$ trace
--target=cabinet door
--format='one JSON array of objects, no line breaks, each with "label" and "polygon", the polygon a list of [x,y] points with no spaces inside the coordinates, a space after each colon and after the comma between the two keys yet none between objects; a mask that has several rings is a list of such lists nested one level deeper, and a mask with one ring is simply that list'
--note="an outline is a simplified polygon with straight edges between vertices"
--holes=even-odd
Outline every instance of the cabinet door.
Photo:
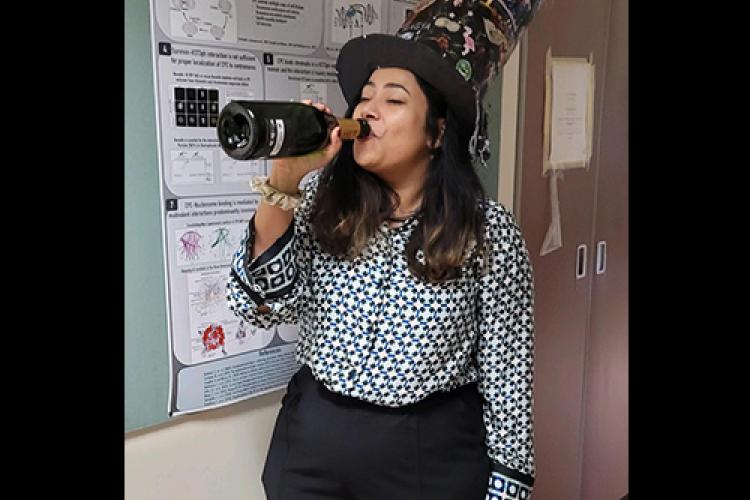
[{"label": "cabinet door", "polygon": [[[529,27],[525,54],[522,142],[519,220],[530,251],[535,280],[535,312],[536,334],[535,363],[535,434],[536,479],[533,497],[540,500],[580,500],[585,359],[588,324],[593,225],[599,113],[603,75],[610,0],[568,0],[545,3]],[[550,220],[549,181],[542,173],[545,55],[550,46],[554,57],[587,57],[593,52],[596,74],[594,128],[594,153],[589,169],[567,170],[558,185],[563,247],[540,258],[539,254]],[[582,244],[588,245],[589,264],[585,278],[576,279],[576,248]]]},{"label": "cabinet door", "polygon": [[601,241],[606,243],[606,258],[603,263],[603,272],[591,274],[592,287],[585,395],[582,500],[621,499],[628,491],[628,216],[628,0],[613,0],[604,91],[596,203],[595,244]]}]

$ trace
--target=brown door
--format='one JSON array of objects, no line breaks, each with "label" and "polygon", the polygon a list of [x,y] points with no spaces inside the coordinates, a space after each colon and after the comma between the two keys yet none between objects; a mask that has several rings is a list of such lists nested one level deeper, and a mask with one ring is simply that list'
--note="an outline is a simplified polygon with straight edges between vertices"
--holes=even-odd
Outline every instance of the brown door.
[{"label": "brown door", "polygon": [[611,499],[618,500],[628,492],[628,256],[628,152],[627,144],[628,130],[628,0],[613,0],[607,54],[597,187],[595,217],[595,244],[606,243],[606,258],[602,263],[603,271],[592,275],[592,286],[585,394],[582,491],[581,498],[585,500]]},{"label": "brown door", "polygon": [[[594,446],[585,447],[585,437],[598,438],[585,430],[586,421],[599,419],[596,406],[608,402],[598,402],[595,395],[587,407],[587,394],[599,394],[601,387],[591,384],[588,360],[591,336],[592,281],[594,277],[595,250],[597,179],[604,184],[604,171],[600,172],[603,98],[605,89],[611,0],[547,0],[530,26],[523,55],[524,63],[522,142],[517,212],[531,255],[535,278],[535,318],[536,324],[535,395],[536,480],[533,497],[539,500],[619,499],[623,496],[583,496],[582,478],[599,479],[584,472],[585,458],[595,459]],[[596,78],[595,95],[593,154],[589,169],[566,170],[558,185],[563,247],[542,257],[540,251],[550,220],[549,180],[542,173],[545,55],[550,46],[553,57],[588,57],[592,52]],[[576,279],[576,248],[582,244],[587,246],[587,266],[585,278]],[[614,134],[612,140],[624,140]],[[613,248],[608,248],[611,260]]]}]

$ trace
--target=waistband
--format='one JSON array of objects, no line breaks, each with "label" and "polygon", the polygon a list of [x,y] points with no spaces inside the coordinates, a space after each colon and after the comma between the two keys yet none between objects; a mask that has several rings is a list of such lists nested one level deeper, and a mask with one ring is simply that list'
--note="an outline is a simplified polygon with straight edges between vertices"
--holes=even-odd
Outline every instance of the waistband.
[{"label": "waistband", "polygon": [[344,395],[331,391],[322,383],[315,378],[309,366],[303,365],[293,377],[291,381],[297,384],[299,390],[304,391],[316,390],[320,396],[330,400],[340,405],[367,409],[372,411],[397,414],[425,411],[444,404],[458,397],[481,397],[478,391],[477,382],[469,383],[449,391],[437,391],[417,402],[397,407],[384,406],[362,400],[358,398]]}]

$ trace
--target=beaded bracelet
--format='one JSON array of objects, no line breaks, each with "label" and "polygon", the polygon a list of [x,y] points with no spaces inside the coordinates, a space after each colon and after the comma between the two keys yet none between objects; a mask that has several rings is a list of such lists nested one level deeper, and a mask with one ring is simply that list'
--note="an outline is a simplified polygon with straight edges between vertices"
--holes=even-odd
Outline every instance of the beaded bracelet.
[{"label": "beaded bracelet", "polygon": [[262,201],[269,205],[275,206],[285,210],[290,210],[298,207],[300,203],[302,195],[298,190],[295,194],[284,193],[269,185],[269,178],[266,176],[256,176],[250,179],[250,187],[255,191],[261,193],[262,197]]}]

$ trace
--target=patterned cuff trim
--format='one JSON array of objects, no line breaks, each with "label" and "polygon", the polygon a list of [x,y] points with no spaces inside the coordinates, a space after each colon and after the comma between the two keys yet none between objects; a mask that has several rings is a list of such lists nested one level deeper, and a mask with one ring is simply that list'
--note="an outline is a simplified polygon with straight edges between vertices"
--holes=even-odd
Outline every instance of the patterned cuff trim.
[{"label": "patterned cuff trim", "polygon": [[[276,240],[265,252],[259,256],[247,267],[247,271],[251,272],[266,265],[277,257],[282,251],[291,241],[294,235],[294,220],[292,220],[283,235]],[[249,233],[246,244],[249,247],[254,246],[255,234],[255,230],[254,225],[255,213],[249,223]],[[248,248],[246,248],[247,255],[252,255],[252,248]]]},{"label": "patterned cuff trim", "polygon": [[256,305],[261,305],[265,303],[264,298],[249,287],[245,282],[237,273],[233,267],[230,271],[230,273],[236,284],[240,286],[245,293],[254,301]]},{"label": "patterned cuff trim", "polygon": [[493,471],[499,473],[499,474],[508,478],[524,484],[528,487],[533,487],[534,483],[534,477],[528,474],[525,474],[495,462],[494,461],[492,467]]},{"label": "patterned cuff trim", "polygon": [[248,283],[260,293],[264,295],[266,299],[272,299],[284,296],[292,291],[297,277],[296,261],[294,257],[294,240],[292,239],[283,247],[269,258],[265,264],[248,271]]},{"label": "patterned cuff trim", "polygon": [[531,494],[531,487],[521,482],[503,475],[495,471],[491,472],[486,500],[525,500],[530,498]]}]

